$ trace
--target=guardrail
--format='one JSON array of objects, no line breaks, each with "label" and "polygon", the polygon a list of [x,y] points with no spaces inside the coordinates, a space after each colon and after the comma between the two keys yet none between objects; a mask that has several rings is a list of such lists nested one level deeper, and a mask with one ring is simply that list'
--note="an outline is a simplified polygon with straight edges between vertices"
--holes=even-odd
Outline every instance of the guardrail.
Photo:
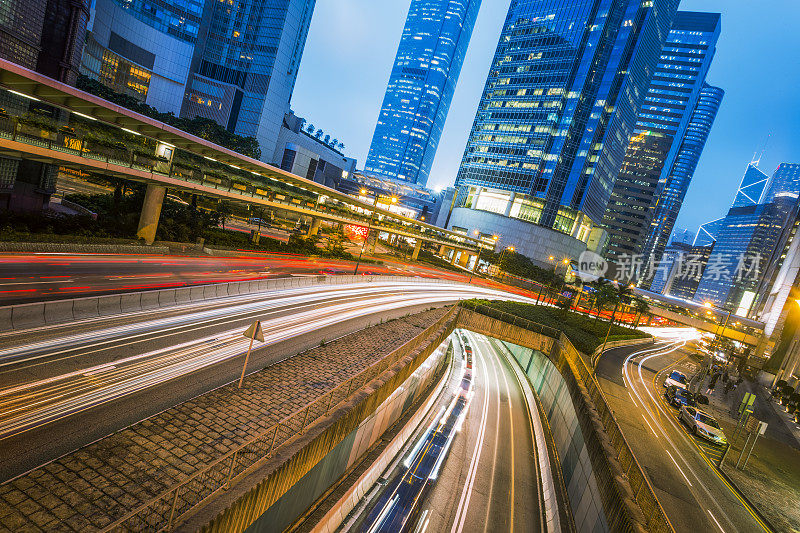
[{"label": "guardrail", "polygon": [[66,323],[74,321],[164,308],[217,298],[273,290],[277,290],[319,284],[340,284],[362,282],[371,282],[383,280],[395,282],[411,281],[430,283],[454,283],[450,281],[432,278],[397,276],[359,276],[347,275],[329,276],[321,275],[312,277],[268,279],[220,283],[136,292],[29,303],[0,307],[0,332],[13,331]]},{"label": "guardrail", "polygon": [[143,504],[107,527],[103,531],[161,531],[170,529],[204,502],[220,493],[259,467],[280,448],[305,432],[308,427],[334,411],[354,393],[381,375],[405,357],[412,353],[434,333],[453,320],[459,306],[453,306],[446,314],[418,335],[346,381],[283,419],[276,424],[252,437],[233,451],[226,454],[181,482]]},{"label": "guardrail", "polygon": [[[652,486],[643,469],[636,459],[616,420],[594,375],[587,363],[584,355],[576,349],[562,332],[559,339],[561,351],[578,381],[578,385],[584,387],[599,417],[599,421],[610,441],[611,449],[605,450],[605,454],[616,459],[619,463],[620,471],[626,478],[633,492],[630,496],[642,512],[646,529],[655,533],[674,533],[674,529],[659,502]],[[617,481],[612,477],[602,479],[607,491]],[[624,499],[626,495],[620,493],[620,498]]]}]

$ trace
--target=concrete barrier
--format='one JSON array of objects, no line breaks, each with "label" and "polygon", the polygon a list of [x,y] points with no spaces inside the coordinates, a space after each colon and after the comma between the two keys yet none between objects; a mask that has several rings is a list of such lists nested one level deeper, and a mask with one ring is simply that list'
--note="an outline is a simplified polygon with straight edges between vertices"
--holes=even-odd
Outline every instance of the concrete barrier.
[{"label": "concrete barrier", "polygon": [[183,287],[179,288],[173,289],[175,297],[175,303],[187,303],[191,302],[191,287]]},{"label": "concrete barrier", "polygon": [[122,313],[139,311],[142,309],[141,302],[143,293],[128,293],[120,295],[120,309]]},{"label": "concrete barrier", "polygon": [[205,299],[205,288],[202,286],[194,286],[190,288],[190,300],[194,302],[195,301],[199,301]]},{"label": "concrete barrier", "polygon": [[98,307],[98,298],[88,297],[90,298],[81,298],[73,300],[73,319],[76,320],[95,317],[99,316]]},{"label": "concrete barrier", "polygon": [[159,307],[166,307],[175,305],[175,293],[174,289],[167,289],[158,291],[158,301]]},{"label": "concrete barrier", "polygon": [[9,331],[13,330],[12,315],[12,307],[5,307],[0,309],[0,331]]},{"label": "concrete barrier", "polygon": [[141,293],[140,302],[140,306],[142,310],[155,309],[159,308],[159,296],[157,291],[149,291]]},{"label": "concrete barrier", "polygon": [[121,295],[109,295],[105,296],[97,297],[98,309],[98,315],[103,316],[116,315],[121,313]]},{"label": "concrete barrier", "polygon": [[73,300],[59,300],[44,303],[44,319],[46,324],[53,324],[67,322],[73,319]]},{"label": "concrete barrier", "polygon": [[41,325],[44,323],[44,305],[40,304],[23,304],[14,307],[12,310],[12,325],[14,329],[24,329]]}]

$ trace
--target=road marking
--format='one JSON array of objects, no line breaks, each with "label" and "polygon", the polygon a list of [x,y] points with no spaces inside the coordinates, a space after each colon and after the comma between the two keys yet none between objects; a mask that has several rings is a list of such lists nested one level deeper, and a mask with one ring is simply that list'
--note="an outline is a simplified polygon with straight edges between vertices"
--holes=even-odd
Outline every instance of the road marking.
[{"label": "road marking", "polygon": [[642,417],[647,425],[650,429],[650,430],[657,439],[658,437],[658,436],[654,430],[645,417],[643,413],[642,412]]},{"label": "road marking", "polygon": [[669,456],[672,461],[675,465],[678,470],[690,486],[693,486],[689,479],[688,478],[684,473],[673,457],[669,452],[669,451],[665,449],[666,452]]},{"label": "road marking", "polygon": [[708,514],[709,514],[719,528],[723,533],[725,533],[725,531],[715,517],[711,511],[707,509]]}]

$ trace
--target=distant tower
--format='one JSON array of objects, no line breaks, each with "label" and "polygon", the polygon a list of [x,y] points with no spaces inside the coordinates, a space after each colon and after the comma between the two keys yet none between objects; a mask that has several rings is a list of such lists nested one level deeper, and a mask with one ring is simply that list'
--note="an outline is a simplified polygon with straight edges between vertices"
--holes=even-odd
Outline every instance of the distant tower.
[{"label": "distant tower", "polygon": [[480,6],[482,0],[412,0],[411,4],[365,165],[365,172],[396,180],[425,186],[427,181]]}]

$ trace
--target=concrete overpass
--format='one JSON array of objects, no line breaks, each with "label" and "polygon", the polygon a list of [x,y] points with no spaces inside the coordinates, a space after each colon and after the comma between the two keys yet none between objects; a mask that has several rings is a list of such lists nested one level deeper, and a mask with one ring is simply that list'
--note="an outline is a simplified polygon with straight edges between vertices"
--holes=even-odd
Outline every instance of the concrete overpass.
[{"label": "concrete overpass", "polygon": [[[274,209],[279,209],[313,217],[312,234],[322,220],[351,224],[370,225],[376,230],[417,240],[417,254],[422,241],[459,251],[463,257],[474,257],[480,245],[480,240],[400,215],[369,202],[365,202],[320,184],[227,149],[168,125],[4,60],[0,59],[0,87],[25,98],[42,102],[76,115],[81,120],[96,121],[119,129],[120,136],[140,135],[153,140],[156,147],[151,157],[129,150],[104,150],[90,139],[60,131],[34,130],[23,128],[17,116],[0,117],[0,156],[33,160],[88,172],[100,173],[148,184],[139,225],[139,236],[149,243],[154,240],[164,196],[168,188]],[[174,158],[178,149],[203,158],[195,169],[180,165]]]},{"label": "concrete overpass", "polygon": [[[649,313],[672,321],[690,326],[702,331],[718,334],[722,337],[756,347],[763,336],[764,323],[731,313],[729,317],[727,312],[717,308],[708,308],[702,304],[640,289],[635,287],[634,292],[638,295],[648,299],[650,306]],[[713,315],[718,320],[713,322],[685,314],[669,308],[679,307],[691,311]]]}]

